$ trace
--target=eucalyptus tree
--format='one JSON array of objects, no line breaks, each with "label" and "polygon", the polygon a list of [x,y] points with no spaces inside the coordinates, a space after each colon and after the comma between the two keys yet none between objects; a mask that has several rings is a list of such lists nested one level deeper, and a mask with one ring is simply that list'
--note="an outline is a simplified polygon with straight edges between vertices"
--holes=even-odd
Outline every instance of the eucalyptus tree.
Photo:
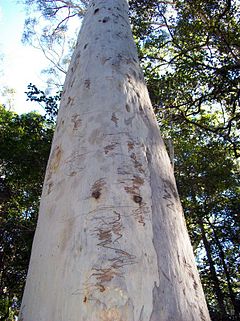
[{"label": "eucalyptus tree", "polygon": [[58,118],[42,194],[38,223],[33,245],[28,275],[19,320],[23,321],[42,320],[93,320],[125,321],[210,320],[193,255],[174,179],[172,167],[159,132],[158,126],[139,65],[136,48],[133,41],[128,16],[127,0],[93,0],[86,14],[65,82]]}]

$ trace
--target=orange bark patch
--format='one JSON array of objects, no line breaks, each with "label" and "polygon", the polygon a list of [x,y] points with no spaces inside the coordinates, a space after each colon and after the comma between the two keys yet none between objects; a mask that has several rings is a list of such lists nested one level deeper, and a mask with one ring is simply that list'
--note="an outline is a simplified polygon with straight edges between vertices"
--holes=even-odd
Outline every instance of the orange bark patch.
[{"label": "orange bark patch", "polygon": [[51,180],[52,174],[56,172],[60,164],[61,159],[62,155],[62,151],[60,146],[56,146],[52,152],[50,157],[48,171],[47,177],[47,181]]},{"label": "orange bark patch", "polygon": [[98,316],[100,317],[100,321],[124,321],[119,310],[116,308],[113,308],[109,309],[105,309],[99,313],[101,314]]}]

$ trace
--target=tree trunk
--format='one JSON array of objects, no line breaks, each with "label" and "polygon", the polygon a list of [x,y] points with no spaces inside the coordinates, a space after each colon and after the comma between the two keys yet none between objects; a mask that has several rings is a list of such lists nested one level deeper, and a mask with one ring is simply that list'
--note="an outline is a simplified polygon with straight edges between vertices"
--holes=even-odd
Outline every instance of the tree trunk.
[{"label": "tree trunk", "polygon": [[235,314],[238,318],[240,313],[240,308],[237,302],[236,294],[233,289],[232,284],[231,276],[227,265],[226,262],[225,254],[221,243],[219,239],[218,234],[214,226],[211,222],[207,221],[210,226],[213,232],[214,237],[219,253],[220,258],[222,263],[223,270],[225,274],[226,278],[226,282],[227,284],[229,297],[234,308]]},{"label": "tree trunk", "polygon": [[33,246],[28,276],[22,304],[20,321],[189,321],[210,320],[187,232],[170,162],[160,134],[137,58],[137,51],[133,41],[128,16],[128,6],[126,0],[96,0],[91,2],[84,21],[66,79],[42,195],[39,218]]},{"label": "tree trunk", "polygon": [[203,221],[200,215],[199,221],[199,225],[201,230],[202,238],[205,250],[206,250],[207,257],[209,265],[210,273],[213,284],[214,289],[220,311],[224,319],[227,315],[224,302],[224,295],[220,287],[220,285],[215,267],[211,252],[211,247],[209,242],[208,242],[203,222]]}]

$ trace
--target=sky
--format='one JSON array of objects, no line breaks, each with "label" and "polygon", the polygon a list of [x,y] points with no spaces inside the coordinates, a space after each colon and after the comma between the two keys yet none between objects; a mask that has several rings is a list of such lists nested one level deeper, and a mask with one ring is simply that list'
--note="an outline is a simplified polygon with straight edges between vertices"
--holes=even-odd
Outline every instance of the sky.
[{"label": "sky", "polygon": [[39,89],[45,88],[44,83],[45,78],[41,71],[48,66],[48,62],[41,51],[32,47],[29,45],[23,45],[21,41],[24,26],[24,22],[26,17],[25,11],[23,6],[15,0],[0,0],[0,57],[3,59],[0,59],[0,103],[8,104],[5,96],[4,98],[1,92],[2,92],[5,87],[12,88],[16,90],[15,98],[11,109],[19,113],[24,113],[32,110],[43,111],[39,104],[32,102],[26,101],[27,97],[24,92],[27,91],[27,85],[30,83],[37,85]]}]

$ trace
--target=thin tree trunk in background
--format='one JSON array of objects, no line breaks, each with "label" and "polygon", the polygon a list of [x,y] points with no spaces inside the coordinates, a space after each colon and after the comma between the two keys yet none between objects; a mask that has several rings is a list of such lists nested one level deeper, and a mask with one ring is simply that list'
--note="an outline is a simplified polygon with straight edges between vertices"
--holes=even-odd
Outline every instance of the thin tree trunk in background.
[{"label": "thin tree trunk in background", "polygon": [[210,270],[211,278],[213,282],[213,286],[215,290],[215,293],[219,307],[223,317],[226,316],[227,316],[224,303],[224,296],[221,290],[220,286],[215,267],[213,259],[211,253],[211,247],[207,239],[207,238],[203,222],[201,218],[200,217],[199,221],[204,247],[206,251],[208,261]]},{"label": "thin tree trunk in background", "polygon": [[240,308],[238,305],[238,303],[236,301],[236,295],[232,287],[232,282],[228,267],[227,266],[224,251],[220,241],[219,240],[218,236],[213,224],[210,223],[212,222],[208,222],[212,229],[215,241],[219,251],[220,258],[222,262],[222,266],[225,274],[228,288],[229,296],[232,302],[233,307],[234,307],[236,317],[237,316],[239,316]]},{"label": "thin tree trunk in background", "polygon": [[96,0],[91,2],[84,21],[66,79],[42,195],[39,218],[33,246],[28,276],[19,321],[197,321],[210,320],[205,301],[175,184],[172,167],[163,143],[140,68],[128,18],[128,6],[126,0]]}]

